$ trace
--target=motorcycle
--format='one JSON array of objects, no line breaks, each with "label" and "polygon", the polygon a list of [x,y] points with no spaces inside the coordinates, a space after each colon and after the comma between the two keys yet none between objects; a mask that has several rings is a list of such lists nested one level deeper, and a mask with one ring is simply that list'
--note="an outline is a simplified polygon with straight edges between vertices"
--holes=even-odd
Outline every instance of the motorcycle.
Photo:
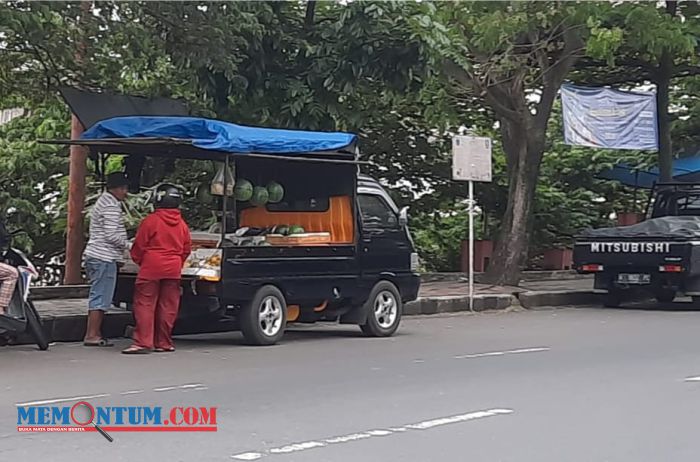
[{"label": "motorcycle", "polygon": [[0,337],[13,338],[24,332],[31,334],[40,350],[47,350],[49,346],[47,337],[42,327],[38,313],[29,297],[31,281],[38,278],[38,272],[26,255],[10,245],[5,251],[0,250],[0,261],[14,267],[18,270],[19,276],[10,304],[5,314],[0,314]]}]

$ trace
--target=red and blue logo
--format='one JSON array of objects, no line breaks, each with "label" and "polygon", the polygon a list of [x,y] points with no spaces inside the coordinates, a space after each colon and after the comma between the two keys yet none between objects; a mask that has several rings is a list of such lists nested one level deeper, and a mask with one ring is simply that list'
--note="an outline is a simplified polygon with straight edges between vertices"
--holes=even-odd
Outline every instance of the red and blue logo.
[{"label": "red and blue logo", "polygon": [[216,432],[218,428],[217,421],[217,407],[175,406],[168,408],[160,406],[94,406],[86,401],[80,401],[71,406],[17,406],[17,432],[98,432],[111,442],[110,432]]}]

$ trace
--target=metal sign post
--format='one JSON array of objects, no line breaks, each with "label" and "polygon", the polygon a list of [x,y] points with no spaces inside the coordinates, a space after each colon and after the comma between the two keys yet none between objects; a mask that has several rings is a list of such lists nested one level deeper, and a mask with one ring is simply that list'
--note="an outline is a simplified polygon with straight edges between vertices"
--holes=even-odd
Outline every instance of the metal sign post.
[{"label": "metal sign post", "polygon": [[469,308],[473,313],[474,291],[474,215],[475,211],[474,186],[474,181],[487,182],[492,182],[492,142],[490,138],[467,136],[454,136],[452,140],[453,168],[453,179],[459,181],[468,181],[469,246],[469,272],[468,276],[469,292]]}]

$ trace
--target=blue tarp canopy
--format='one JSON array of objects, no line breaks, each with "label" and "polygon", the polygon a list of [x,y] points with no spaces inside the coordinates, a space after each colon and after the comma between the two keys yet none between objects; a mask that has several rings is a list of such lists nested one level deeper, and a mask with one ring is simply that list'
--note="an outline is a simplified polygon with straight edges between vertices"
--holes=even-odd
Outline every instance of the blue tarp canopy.
[{"label": "blue tarp canopy", "polygon": [[189,144],[203,150],[242,154],[250,153],[287,155],[332,152],[354,153],[354,145],[358,137],[354,134],[339,132],[318,132],[276,129],[242,126],[218,120],[190,117],[137,116],[111,118],[96,123],[81,136],[81,140],[127,141],[135,142],[139,139],[147,139],[151,142],[162,139],[164,143],[173,142]]},{"label": "blue tarp canopy", "polygon": [[[636,167],[624,163],[614,166],[612,169],[601,172],[598,176],[599,178],[617,181],[629,186],[650,189],[659,181],[660,176],[658,168],[645,169]],[[673,180],[683,182],[696,182],[700,181],[700,156],[675,159],[673,162]]]}]

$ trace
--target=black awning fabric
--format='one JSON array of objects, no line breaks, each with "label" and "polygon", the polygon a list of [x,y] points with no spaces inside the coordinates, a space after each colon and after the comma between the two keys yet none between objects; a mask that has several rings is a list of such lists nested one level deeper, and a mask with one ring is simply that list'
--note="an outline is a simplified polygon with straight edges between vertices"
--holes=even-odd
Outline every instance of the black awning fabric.
[{"label": "black awning fabric", "polygon": [[152,99],[141,97],[116,94],[106,92],[102,93],[89,92],[69,87],[58,88],[62,97],[86,129],[90,128],[99,121],[120,116],[189,116],[189,111],[184,101],[165,98],[156,98]]}]

